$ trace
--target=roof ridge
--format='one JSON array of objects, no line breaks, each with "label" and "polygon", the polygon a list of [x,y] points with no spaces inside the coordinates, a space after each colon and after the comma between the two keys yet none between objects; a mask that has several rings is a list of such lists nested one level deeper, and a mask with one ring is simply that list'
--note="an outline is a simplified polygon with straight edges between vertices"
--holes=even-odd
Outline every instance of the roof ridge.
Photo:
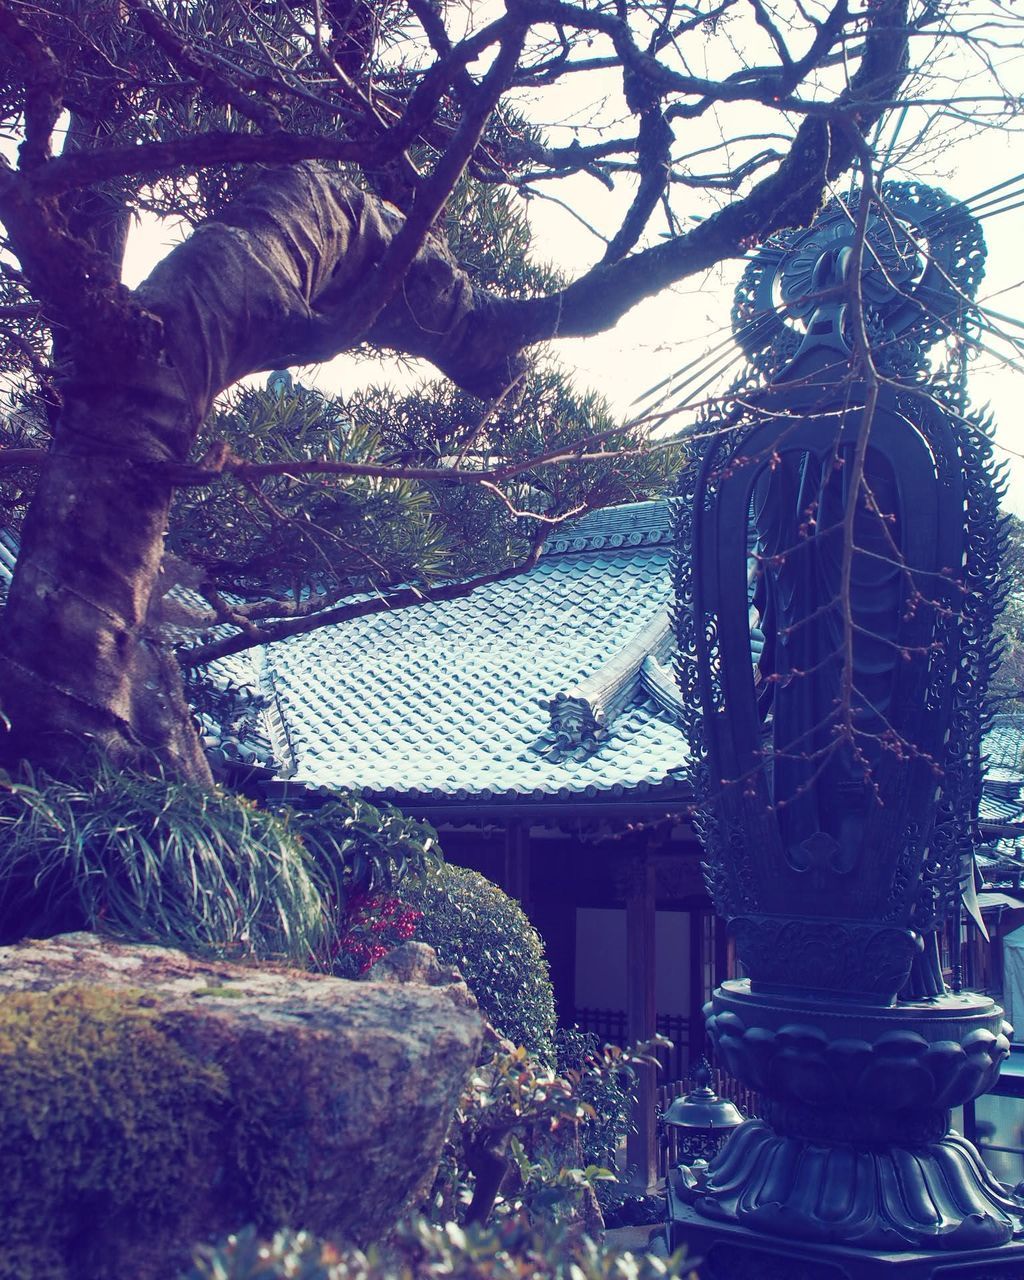
[{"label": "roof ridge", "polygon": [[547,753],[563,754],[578,747],[594,750],[607,735],[610,726],[625,706],[632,702],[637,691],[643,664],[652,655],[666,656],[672,649],[673,637],[668,606],[663,605],[623,643],[621,647],[587,676],[576,681],[569,689],[560,691],[550,698],[539,698],[536,702],[550,712],[549,727],[543,739]]},{"label": "roof ridge", "polygon": [[668,496],[603,508],[586,514],[570,525],[562,526],[550,535],[544,545],[544,555],[566,554],[620,548],[632,549],[644,545],[658,545],[671,542],[674,528],[674,500]]}]

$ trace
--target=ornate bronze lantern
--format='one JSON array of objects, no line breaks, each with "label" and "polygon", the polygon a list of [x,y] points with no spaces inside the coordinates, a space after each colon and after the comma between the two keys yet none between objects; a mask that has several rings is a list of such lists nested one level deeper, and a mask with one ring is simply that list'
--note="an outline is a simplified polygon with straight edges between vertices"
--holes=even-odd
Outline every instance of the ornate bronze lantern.
[{"label": "ornate bronze lantern", "polygon": [[661,1125],[673,1134],[675,1151],[680,1163],[690,1167],[700,1162],[705,1166],[719,1151],[734,1129],[743,1123],[744,1117],[740,1110],[731,1102],[718,1096],[711,1087],[711,1070],[706,1058],[701,1058],[691,1076],[691,1091],[674,1099],[661,1117]]},{"label": "ornate bronze lantern", "polygon": [[[990,1089],[1009,1047],[1001,1010],[984,995],[946,992],[939,963],[938,932],[957,899],[975,833],[984,691],[995,660],[989,634],[999,603],[998,565],[1002,536],[988,430],[965,406],[963,336],[985,256],[979,225],[946,195],[917,185],[891,184],[871,211],[862,258],[851,209],[834,203],[811,228],[766,244],[741,283],[734,317],[762,387],[746,393],[681,479],[677,583],[678,678],[684,697],[709,889],[734,935],[746,978],[722,984],[705,1012],[719,1063],[765,1098],[763,1117],[743,1123],[704,1173],[672,1178],[670,1234],[713,1259],[715,1240],[756,1252],[758,1238],[803,1242],[801,1258],[859,1251],[862,1269],[810,1269],[807,1275],[873,1275],[870,1259],[900,1255],[923,1276],[967,1250],[986,1276],[1010,1257],[1022,1276],[1021,1204],[988,1174],[975,1149],[950,1129],[950,1109]],[[735,1267],[728,1277],[776,1272]]]}]

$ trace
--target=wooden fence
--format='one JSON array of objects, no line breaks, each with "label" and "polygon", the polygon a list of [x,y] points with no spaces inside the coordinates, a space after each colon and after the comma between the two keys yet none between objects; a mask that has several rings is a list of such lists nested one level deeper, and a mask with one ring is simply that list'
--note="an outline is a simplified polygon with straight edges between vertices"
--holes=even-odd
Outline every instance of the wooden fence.
[{"label": "wooden fence", "polygon": [[[686,1075],[690,1058],[689,1033],[689,1021],[685,1016],[660,1014],[657,1018],[656,1031],[672,1041],[672,1048],[659,1049],[656,1053],[661,1069],[658,1074],[661,1080],[677,1080]],[[593,1033],[601,1044],[608,1043],[624,1046],[628,1043],[626,1011],[585,1007],[575,1009],[575,1022],[581,1031]]]},{"label": "wooden fence", "polygon": [[[657,1015],[657,1032],[672,1041],[672,1049],[658,1049],[657,1055],[660,1065],[659,1080],[668,1082],[657,1085],[655,1097],[656,1110],[659,1118],[675,1098],[690,1091],[693,1086],[688,1076],[692,1067],[689,1042],[689,1020],[682,1015]],[[593,1033],[601,1043],[610,1043],[625,1046],[627,1042],[627,1016],[624,1010],[590,1008],[576,1008],[575,1021],[580,1030]],[[747,1118],[759,1116],[761,1107],[759,1095],[717,1067],[712,1066],[710,1086],[719,1096],[733,1102]],[[667,1131],[659,1124],[657,1128],[658,1137],[657,1170],[659,1178],[664,1178],[671,1167],[679,1162],[677,1134]],[[698,1057],[702,1051],[701,1045],[697,1051]]]}]

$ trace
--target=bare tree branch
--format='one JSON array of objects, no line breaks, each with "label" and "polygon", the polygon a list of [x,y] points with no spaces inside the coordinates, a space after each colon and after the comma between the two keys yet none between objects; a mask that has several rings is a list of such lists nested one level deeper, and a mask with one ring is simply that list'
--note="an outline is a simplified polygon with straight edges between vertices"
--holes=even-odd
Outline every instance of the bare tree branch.
[{"label": "bare tree branch", "polygon": [[192,669],[245,650],[257,644],[266,644],[313,631],[325,626],[383,612],[393,612],[420,605],[462,598],[483,587],[524,574],[538,562],[547,528],[535,539],[529,555],[516,565],[463,582],[447,584],[437,587],[409,587],[391,591],[374,598],[350,602],[337,607],[317,611],[311,615],[270,623],[239,635],[178,651],[179,660],[185,669]]},{"label": "bare tree branch", "polygon": [[383,163],[399,150],[387,139],[366,142],[315,134],[296,134],[278,130],[269,134],[211,130],[175,140],[152,142],[123,147],[109,147],[62,155],[31,171],[25,183],[30,195],[51,195],[129,175],[150,178],[183,167],[190,169],[239,163],[281,164],[313,159],[372,164]]}]

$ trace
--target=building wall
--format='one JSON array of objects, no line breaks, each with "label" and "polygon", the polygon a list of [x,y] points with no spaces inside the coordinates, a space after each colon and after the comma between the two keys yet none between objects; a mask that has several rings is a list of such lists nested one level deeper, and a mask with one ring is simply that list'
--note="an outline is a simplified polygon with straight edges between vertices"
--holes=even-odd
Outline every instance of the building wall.
[{"label": "building wall", "polygon": [[[726,975],[715,943],[716,931],[700,870],[700,851],[688,826],[627,823],[623,817],[598,823],[512,822],[515,837],[496,823],[473,826],[470,821],[439,825],[440,846],[449,862],[474,868],[517,896],[543,939],[561,1026],[584,1025],[601,1038],[628,1042],[629,980],[627,958],[626,905],[644,865],[654,866],[654,1004],[660,1031],[674,1041],[672,1078],[682,1074],[691,1056],[704,1048],[702,1007],[716,981]],[[513,849],[521,851],[519,873],[514,867]],[[604,1015],[583,1017],[581,1009]]]},{"label": "building wall", "polygon": [[[626,1009],[626,913],[624,909],[581,907],[576,910],[575,1002],[576,1008]],[[656,1006],[658,1014],[686,1015],[689,1011],[690,951],[690,917],[688,912],[659,910],[656,914]]]}]

